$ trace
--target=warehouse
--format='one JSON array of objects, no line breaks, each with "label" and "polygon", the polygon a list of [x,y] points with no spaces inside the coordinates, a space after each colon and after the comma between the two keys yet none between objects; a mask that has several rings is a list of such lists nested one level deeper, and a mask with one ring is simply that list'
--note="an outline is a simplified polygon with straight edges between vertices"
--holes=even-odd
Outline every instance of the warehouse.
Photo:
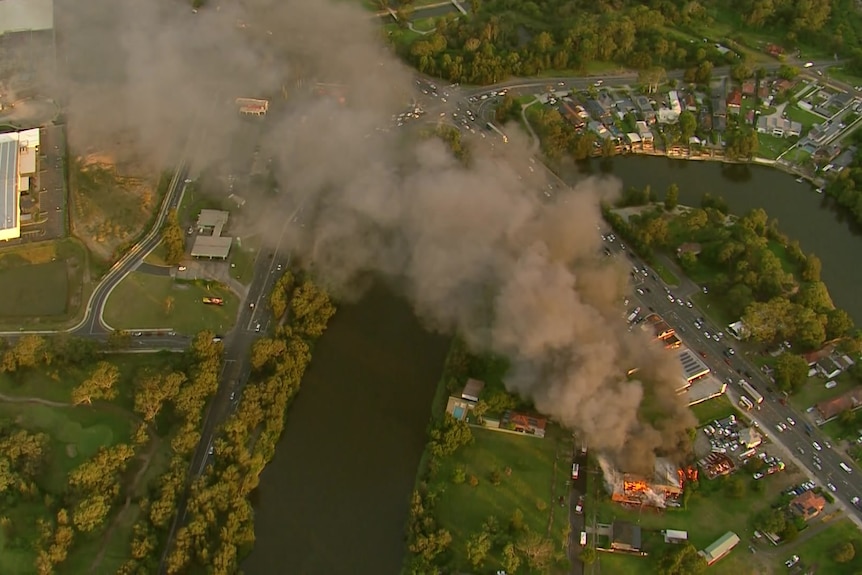
[{"label": "warehouse", "polygon": [[39,141],[39,129],[33,129],[20,132],[13,132],[0,134],[0,241],[6,241],[20,237],[21,211],[20,194],[28,192],[31,185],[31,178],[35,176],[37,169],[36,157],[38,153]]}]

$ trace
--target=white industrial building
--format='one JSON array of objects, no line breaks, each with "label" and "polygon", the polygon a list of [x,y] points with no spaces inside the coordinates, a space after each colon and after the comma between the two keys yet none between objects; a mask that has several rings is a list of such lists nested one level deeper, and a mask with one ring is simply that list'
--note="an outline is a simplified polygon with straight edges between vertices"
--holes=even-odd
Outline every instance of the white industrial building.
[{"label": "white industrial building", "polygon": [[[18,238],[21,234],[20,229],[21,218],[20,213],[20,194],[30,192],[31,179],[37,173],[37,156],[39,152],[39,129],[32,129],[20,132],[13,132],[0,134],[0,240],[5,241]],[[1,7],[5,0],[0,0]]]}]

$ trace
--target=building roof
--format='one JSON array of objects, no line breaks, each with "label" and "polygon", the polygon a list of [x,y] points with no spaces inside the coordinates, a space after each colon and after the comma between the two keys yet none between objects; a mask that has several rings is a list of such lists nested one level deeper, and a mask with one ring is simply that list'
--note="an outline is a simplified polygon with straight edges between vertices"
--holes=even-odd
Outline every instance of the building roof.
[{"label": "building roof", "polygon": [[0,0],[0,35],[9,32],[48,30],[53,29],[53,0]]},{"label": "building roof", "polygon": [[211,227],[224,226],[227,222],[229,216],[229,212],[220,210],[206,209],[202,209],[198,217],[197,222],[198,226],[203,227]]},{"label": "building roof", "polygon": [[233,238],[229,237],[197,235],[191,253],[192,257],[220,258],[224,259],[228,256]]},{"label": "building roof", "polygon": [[515,412],[508,412],[504,418],[505,421],[518,426],[542,430],[546,429],[547,421],[545,418],[538,416],[533,416],[526,414]]},{"label": "building roof", "polygon": [[862,386],[850,390],[835,398],[816,404],[817,409],[823,419],[828,420],[847,410],[854,409],[862,405]]},{"label": "building roof", "polygon": [[664,531],[665,538],[666,540],[670,539],[677,540],[687,540],[688,536],[686,531],[668,529]]},{"label": "building roof", "polygon": [[469,378],[461,394],[461,398],[473,401],[478,401],[478,398],[486,383],[477,379]]},{"label": "building roof", "polygon": [[0,230],[10,230],[18,227],[17,191],[16,186],[18,179],[17,165],[18,151],[18,141],[5,134],[0,134]]},{"label": "building roof", "polygon": [[621,544],[633,549],[641,549],[641,527],[627,522],[618,521],[612,524],[611,533],[612,544]]},{"label": "building roof", "polygon": [[736,546],[740,541],[738,535],[732,532],[727,532],[703,551],[709,564],[717,560],[726,554]]},{"label": "building roof", "polygon": [[683,369],[685,377],[689,381],[696,379],[710,373],[710,369],[688,348],[680,350],[679,355],[679,359]]},{"label": "building roof", "polygon": [[743,428],[739,433],[739,442],[748,448],[755,447],[761,444],[762,440],[762,436],[757,430],[752,427]]},{"label": "building roof", "polygon": [[826,499],[810,490],[801,494],[791,501],[791,508],[804,518],[809,519],[819,514],[824,508],[826,504]]}]

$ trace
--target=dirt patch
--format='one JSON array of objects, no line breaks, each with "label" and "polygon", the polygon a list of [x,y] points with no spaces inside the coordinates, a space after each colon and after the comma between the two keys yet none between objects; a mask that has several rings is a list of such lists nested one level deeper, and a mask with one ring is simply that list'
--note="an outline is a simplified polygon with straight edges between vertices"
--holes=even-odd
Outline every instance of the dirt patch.
[{"label": "dirt patch", "polygon": [[72,444],[67,444],[65,448],[66,453],[67,457],[71,458],[75,458],[77,455],[77,449],[76,445]]},{"label": "dirt patch", "polygon": [[157,183],[151,180],[131,175],[132,166],[117,166],[109,155],[101,154],[91,154],[73,159],[70,169],[70,183],[72,199],[72,227],[74,232],[97,258],[110,262],[117,258],[120,251],[140,235],[147,225],[157,205]]}]

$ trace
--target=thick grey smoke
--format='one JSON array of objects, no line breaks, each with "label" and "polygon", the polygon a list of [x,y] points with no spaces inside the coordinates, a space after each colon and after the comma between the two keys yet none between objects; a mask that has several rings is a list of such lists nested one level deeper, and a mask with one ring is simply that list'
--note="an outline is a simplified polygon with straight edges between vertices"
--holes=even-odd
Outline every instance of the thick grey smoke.
[{"label": "thick grey smoke", "polygon": [[[538,409],[586,435],[588,443],[634,466],[648,468],[655,453],[679,454],[693,417],[673,391],[681,373],[677,361],[642,334],[626,330],[621,300],[629,290],[626,266],[601,257],[599,200],[616,195],[620,184],[610,179],[590,179],[547,200],[542,193],[549,183],[530,168],[528,141],[512,127],[509,145],[478,138],[467,142],[472,154],[467,168],[439,140],[418,138],[415,129],[383,130],[404,107],[414,87],[411,75],[390,53],[369,14],[347,4],[319,0],[251,1],[209,6],[194,16],[179,3],[112,2],[124,72],[111,78],[112,107],[94,87],[73,106],[73,127],[81,146],[104,145],[121,129],[134,135],[151,161],[164,161],[164,151],[187,135],[193,118],[207,127],[205,154],[212,165],[223,161],[236,132],[249,129],[228,115],[205,109],[205,103],[245,96],[273,99],[259,153],[273,158],[279,191],[249,202],[247,224],[256,231],[271,230],[270,240],[277,243],[286,229],[286,242],[304,257],[338,295],[352,296],[370,274],[386,277],[409,297],[419,315],[434,329],[463,332],[476,349],[492,349],[513,359],[508,388],[533,400]],[[347,104],[310,95],[309,85],[319,81],[344,84]],[[650,400],[654,426],[638,415],[647,390]],[[626,371],[638,366],[644,382],[627,380]],[[81,6],[78,22],[87,23]]]}]

